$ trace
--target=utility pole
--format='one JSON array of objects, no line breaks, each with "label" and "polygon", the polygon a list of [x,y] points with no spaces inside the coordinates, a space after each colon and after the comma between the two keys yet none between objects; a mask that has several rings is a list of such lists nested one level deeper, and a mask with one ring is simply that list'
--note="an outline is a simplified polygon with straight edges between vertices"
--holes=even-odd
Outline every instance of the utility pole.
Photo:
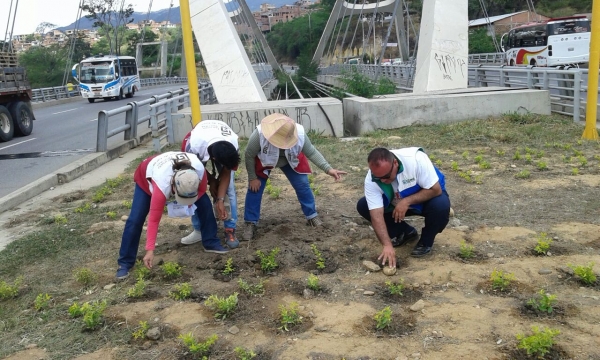
[{"label": "utility pole", "polygon": [[597,118],[598,81],[600,62],[600,0],[593,0],[592,17],[595,21],[591,21],[591,31],[588,79],[588,87],[586,113],[586,123],[582,138],[590,140],[598,140],[599,138],[598,132],[596,128]]}]

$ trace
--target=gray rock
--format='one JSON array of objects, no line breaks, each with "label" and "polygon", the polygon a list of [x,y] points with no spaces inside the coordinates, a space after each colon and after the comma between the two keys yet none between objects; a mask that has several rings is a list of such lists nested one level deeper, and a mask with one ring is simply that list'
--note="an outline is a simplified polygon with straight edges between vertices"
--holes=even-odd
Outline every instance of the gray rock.
[{"label": "gray rock", "polygon": [[431,284],[431,280],[427,279],[425,280],[424,281],[424,285],[430,285]]},{"label": "gray rock", "polygon": [[463,225],[459,226],[456,226],[455,228],[456,230],[465,232],[469,230],[469,226]]},{"label": "gray rock", "polygon": [[327,332],[328,330],[328,328],[327,327],[319,326],[314,328],[316,330],[314,331],[321,332]]},{"label": "gray rock", "polygon": [[158,327],[154,327],[154,328],[149,329],[146,334],[146,337],[151,340],[157,340],[160,338],[161,334],[160,330]]},{"label": "gray rock", "polygon": [[363,267],[368,270],[374,272],[376,272],[381,271],[381,267],[372,261],[364,260],[362,263]]},{"label": "gray rock", "polygon": [[112,283],[107,285],[106,285],[102,288],[105,290],[110,290],[116,286],[116,284]]},{"label": "gray rock", "polygon": [[228,330],[228,332],[234,335],[238,334],[240,330],[239,329],[238,327],[234,325],[235,326],[231,326]]},{"label": "gray rock", "polygon": [[558,270],[568,275],[574,275],[574,270],[567,266],[562,266],[558,268]]},{"label": "gray rock", "polygon": [[543,275],[547,275],[552,273],[552,270],[548,269],[540,269],[538,272],[538,274]]},{"label": "gray rock", "polygon": [[304,289],[303,292],[303,298],[306,299],[312,299],[314,295],[314,292],[312,290],[308,289]]},{"label": "gray rock", "polygon": [[152,342],[150,341],[145,341],[142,346],[142,350],[147,350],[151,348],[152,346]]},{"label": "gray rock", "polygon": [[420,311],[420,310],[424,309],[425,305],[424,301],[421,299],[422,300],[418,300],[417,302],[410,306],[410,310],[416,312]]},{"label": "gray rock", "polygon": [[375,293],[372,291],[365,291],[364,290],[363,295],[369,296],[373,296]]},{"label": "gray rock", "polygon": [[121,222],[122,221],[124,222],[128,220],[128,216],[127,215],[123,215],[121,218]]}]

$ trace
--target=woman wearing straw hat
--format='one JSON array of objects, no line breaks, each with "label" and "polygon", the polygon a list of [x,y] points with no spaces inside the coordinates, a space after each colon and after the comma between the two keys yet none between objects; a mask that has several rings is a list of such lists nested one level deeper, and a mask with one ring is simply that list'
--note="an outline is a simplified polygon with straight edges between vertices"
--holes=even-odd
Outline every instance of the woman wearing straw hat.
[{"label": "woman wearing straw hat", "polygon": [[206,252],[219,253],[225,253],[229,251],[222,246],[220,240],[217,236],[217,227],[210,200],[206,194],[207,178],[204,167],[195,154],[180,152],[167,152],[159,155],[152,156],[142,161],[134,173],[135,187],[131,211],[124,228],[119,255],[116,277],[119,280],[127,278],[135,263],[141,235],[146,217],[148,217],[144,263],[150,269],[153,264],[154,252],[159,223],[168,199],[174,197],[176,203],[170,203],[168,207],[170,213],[180,212],[172,216],[183,217],[189,217],[191,212],[195,213],[201,221],[202,243]]},{"label": "woman wearing straw hat", "polygon": [[260,211],[262,196],[268,178],[273,168],[280,168],[288,179],[295,191],[303,212],[310,226],[319,226],[323,224],[319,218],[316,209],[315,199],[309,184],[308,175],[311,171],[307,158],[311,160],[315,165],[338,181],[345,172],[332,168],[320,152],[314,147],[306,134],[302,125],[297,124],[290,118],[282,114],[274,113],[264,118],[250,136],[245,153],[245,161],[249,184],[245,202],[244,218],[246,225],[243,235],[243,240],[250,241],[254,235],[255,228],[260,216]]}]

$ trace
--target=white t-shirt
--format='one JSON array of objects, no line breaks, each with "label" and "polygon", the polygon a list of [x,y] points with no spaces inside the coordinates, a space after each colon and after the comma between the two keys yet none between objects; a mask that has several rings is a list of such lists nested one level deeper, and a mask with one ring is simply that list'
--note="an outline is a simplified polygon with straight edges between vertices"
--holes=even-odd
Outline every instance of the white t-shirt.
[{"label": "white t-shirt", "polygon": [[218,120],[204,120],[197,124],[192,131],[191,134],[186,151],[195,154],[205,163],[210,159],[208,152],[208,147],[214,143],[220,141],[226,141],[234,145],[235,149],[239,151],[238,137],[226,123]]},{"label": "white t-shirt", "polygon": [[[146,179],[153,179],[167,200],[173,195],[172,193],[171,182],[174,172],[173,168],[174,160],[179,159],[184,160],[189,159],[199,178],[202,179],[204,175],[204,167],[195,154],[179,152],[166,152],[155,157],[149,162],[146,171]],[[154,191],[152,183],[149,182],[151,192]]]}]

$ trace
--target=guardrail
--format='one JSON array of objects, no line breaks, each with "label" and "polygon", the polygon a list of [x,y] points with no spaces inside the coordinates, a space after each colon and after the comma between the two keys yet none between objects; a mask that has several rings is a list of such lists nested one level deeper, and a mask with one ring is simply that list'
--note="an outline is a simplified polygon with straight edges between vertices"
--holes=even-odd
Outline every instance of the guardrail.
[{"label": "guardrail", "polygon": [[468,63],[471,64],[499,64],[497,65],[505,64],[505,53],[483,53],[481,54],[470,54],[468,57]]},{"label": "guardrail", "polygon": [[[124,132],[124,140],[138,139],[138,125],[147,122],[152,132],[152,136],[156,151],[158,152],[166,145],[162,145],[162,140],[167,139],[170,144],[174,142],[172,133],[165,135],[167,131],[173,131],[172,121],[176,112],[185,106],[189,106],[189,93],[187,88],[183,88],[178,90],[169,92],[161,95],[157,95],[145,100],[137,102],[131,102],[126,105],[115,109],[100,111],[98,115],[98,122],[96,151],[101,152],[106,151],[109,138]],[[199,85],[200,99],[200,104],[210,104],[216,102],[213,88],[211,83],[202,81]],[[109,130],[109,124],[111,117],[115,117],[122,114],[126,115],[124,124]],[[149,114],[141,117],[140,108],[149,104]]]}]

